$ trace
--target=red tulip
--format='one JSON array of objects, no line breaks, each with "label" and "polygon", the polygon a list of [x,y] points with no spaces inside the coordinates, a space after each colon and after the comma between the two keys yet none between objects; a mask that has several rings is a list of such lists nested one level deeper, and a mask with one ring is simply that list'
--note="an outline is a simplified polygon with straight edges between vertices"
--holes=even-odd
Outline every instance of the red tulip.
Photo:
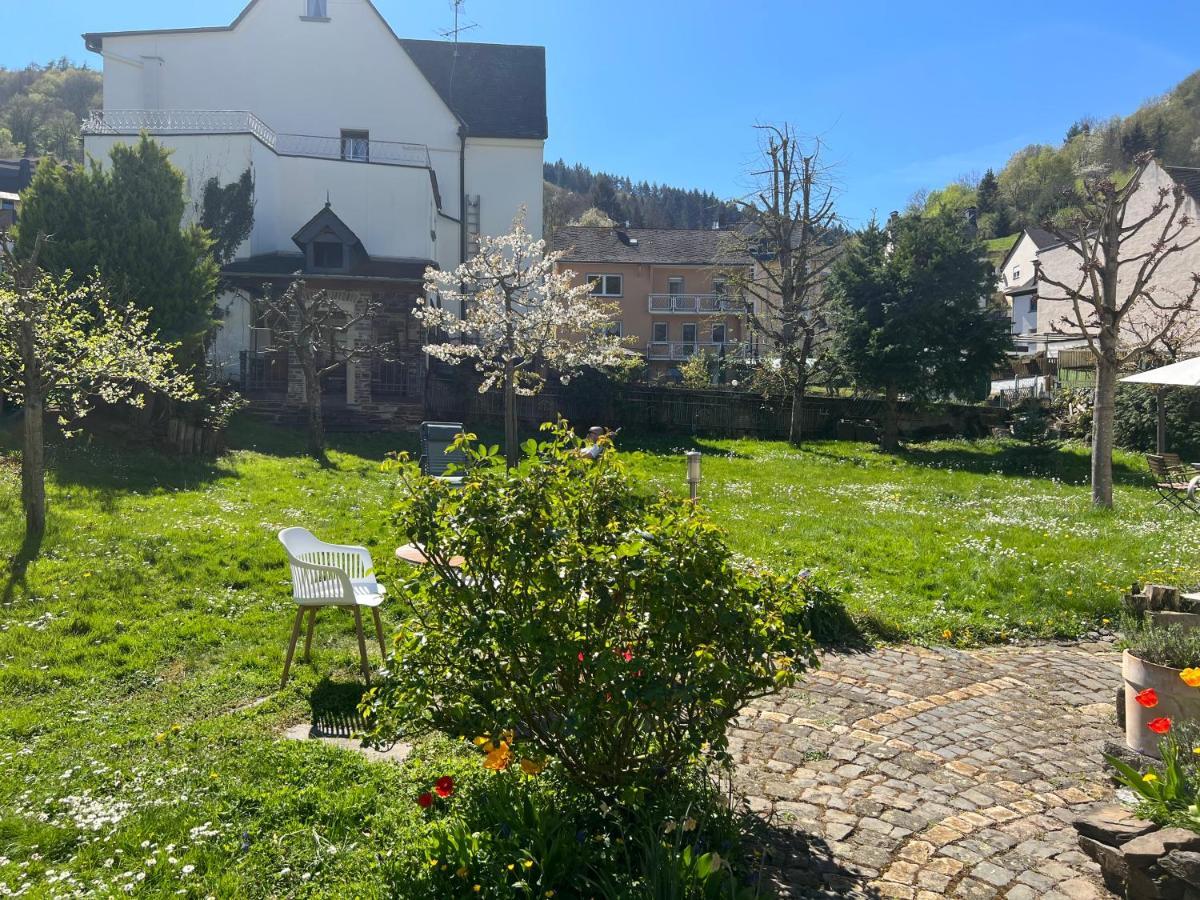
[{"label": "red tulip", "polygon": [[1135,695],[1135,700],[1144,707],[1151,708],[1155,707],[1158,703],[1158,696],[1154,689],[1146,689]]},{"label": "red tulip", "polygon": [[1146,726],[1153,732],[1160,735],[1166,734],[1171,729],[1171,721],[1169,718],[1161,717],[1150,721]]},{"label": "red tulip", "polygon": [[454,782],[451,776],[443,776],[436,781],[435,786],[435,790],[438,795],[443,798],[448,798],[454,793]]},{"label": "red tulip", "polygon": [[434,800],[433,795],[428,792],[424,792],[417,799],[418,805],[423,809],[428,808],[433,804]]}]

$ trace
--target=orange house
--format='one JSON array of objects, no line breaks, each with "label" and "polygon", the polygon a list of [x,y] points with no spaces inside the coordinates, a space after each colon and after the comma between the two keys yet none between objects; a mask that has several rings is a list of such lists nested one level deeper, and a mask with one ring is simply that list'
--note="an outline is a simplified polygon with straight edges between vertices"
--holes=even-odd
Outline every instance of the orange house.
[{"label": "orange house", "polygon": [[593,293],[618,305],[619,313],[612,326],[633,348],[645,355],[652,377],[668,374],[698,351],[728,359],[756,359],[757,344],[750,330],[743,300],[726,290],[727,272],[739,267],[752,268],[754,260],[730,254],[724,246],[728,233],[718,230],[648,229],[564,225],[548,238],[549,249],[565,251],[560,266],[593,283]]}]

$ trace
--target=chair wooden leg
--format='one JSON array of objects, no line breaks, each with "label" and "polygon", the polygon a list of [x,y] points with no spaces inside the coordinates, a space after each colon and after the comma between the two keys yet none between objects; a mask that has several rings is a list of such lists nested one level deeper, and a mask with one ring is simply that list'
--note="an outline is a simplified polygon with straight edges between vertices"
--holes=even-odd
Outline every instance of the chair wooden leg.
[{"label": "chair wooden leg", "polygon": [[369,685],[370,677],[370,673],[364,633],[360,608],[355,604],[353,611],[360,654],[361,665],[364,679]]},{"label": "chair wooden leg", "polygon": [[309,609],[308,618],[307,631],[304,649],[304,655],[303,660],[308,663],[311,659],[311,645],[313,637],[316,614],[318,609],[314,606]]},{"label": "chair wooden leg", "polygon": [[285,687],[288,681],[290,669],[298,639],[305,611],[303,607],[298,607],[287,652],[281,683],[281,689]]},{"label": "chair wooden leg", "polygon": [[380,646],[382,659],[386,665],[387,650],[383,630],[380,613],[378,607],[373,607],[372,610],[377,638]]}]

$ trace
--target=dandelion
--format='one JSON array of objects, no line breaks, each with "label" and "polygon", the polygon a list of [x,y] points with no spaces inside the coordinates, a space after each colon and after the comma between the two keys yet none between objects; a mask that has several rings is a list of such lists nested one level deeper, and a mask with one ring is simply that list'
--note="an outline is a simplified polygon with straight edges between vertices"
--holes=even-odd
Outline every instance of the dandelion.
[{"label": "dandelion", "polygon": [[942,633],[942,638],[945,640],[949,640],[953,637],[953,632],[949,629],[945,629]]},{"label": "dandelion", "polygon": [[522,866],[527,870],[531,869],[534,865],[534,861],[527,859],[522,862]]},{"label": "dandelion", "polygon": [[1158,777],[1156,773],[1152,772],[1147,772],[1142,776],[1143,782],[1151,783],[1157,781]]}]

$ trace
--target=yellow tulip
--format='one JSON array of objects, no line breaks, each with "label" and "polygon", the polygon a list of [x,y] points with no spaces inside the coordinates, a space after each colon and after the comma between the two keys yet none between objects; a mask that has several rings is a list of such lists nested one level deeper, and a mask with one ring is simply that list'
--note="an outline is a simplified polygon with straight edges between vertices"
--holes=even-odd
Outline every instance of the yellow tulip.
[{"label": "yellow tulip", "polygon": [[1185,668],[1180,673],[1181,680],[1190,687],[1200,687],[1200,668]]},{"label": "yellow tulip", "polygon": [[539,774],[546,768],[546,761],[537,761],[527,758],[523,758],[520,764],[522,770],[526,775],[535,776]]}]

